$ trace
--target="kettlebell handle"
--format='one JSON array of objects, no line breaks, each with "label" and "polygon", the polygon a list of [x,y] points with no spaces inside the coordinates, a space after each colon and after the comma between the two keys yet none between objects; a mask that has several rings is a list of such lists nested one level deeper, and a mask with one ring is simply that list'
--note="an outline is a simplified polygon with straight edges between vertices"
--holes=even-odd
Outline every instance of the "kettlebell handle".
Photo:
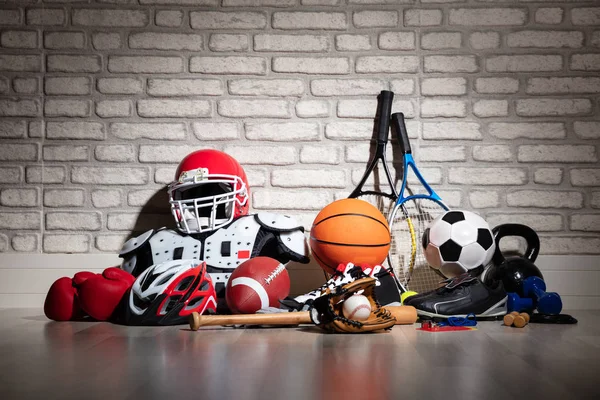
[{"label": "kettlebell handle", "polygon": [[539,253],[540,243],[537,233],[531,227],[521,224],[508,223],[510,224],[502,224],[497,226],[492,229],[496,243],[496,247],[493,259],[494,264],[499,265],[505,261],[505,259],[500,250],[499,242],[503,237],[512,236],[523,237],[526,241],[527,246],[523,257],[527,259],[533,263],[536,259]]}]

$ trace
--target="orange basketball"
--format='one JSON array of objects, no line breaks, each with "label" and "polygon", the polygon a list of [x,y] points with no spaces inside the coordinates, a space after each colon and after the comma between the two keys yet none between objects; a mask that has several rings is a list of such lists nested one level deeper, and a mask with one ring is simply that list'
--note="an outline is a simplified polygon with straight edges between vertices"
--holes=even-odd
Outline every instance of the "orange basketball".
[{"label": "orange basketball", "polygon": [[387,256],[391,242],[388,224],[383,214],[375,207],[366,201],[358,199],[342,199],[329,204],[319,212],[314,221],[311,229],[309,241],[313,257],[326,272],[333,273],[340,263],[345,264],[349,262],[356,264],[366,263],[370,265],[382,264]]}]

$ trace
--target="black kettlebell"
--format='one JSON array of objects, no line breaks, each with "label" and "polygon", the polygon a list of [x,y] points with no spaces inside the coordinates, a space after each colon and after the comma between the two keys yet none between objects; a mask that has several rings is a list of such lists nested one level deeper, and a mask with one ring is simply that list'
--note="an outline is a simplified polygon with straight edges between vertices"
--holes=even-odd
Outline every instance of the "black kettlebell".
[{"label": "black kettlebell", "polygon": [[[501,224],[492,229],[496,243],[496,249],[492,260],[493,264],[484,273],[482,278],[483,282],[489,286],[493,286],[496,281],[502,281],[506,292],[513,292],[522,297],[526,297],[522,289],[523,280],[532,276],[536,276],[543,280],[542,272],[536,267],[534,263],[539,252],[540,242],[537,233],[531,228],[525,225],[519,224]],[[521,237],[526,240],[527,246],[524,255],[505,257],[500,250],[499,242],[503,237],[512,236]]]}]

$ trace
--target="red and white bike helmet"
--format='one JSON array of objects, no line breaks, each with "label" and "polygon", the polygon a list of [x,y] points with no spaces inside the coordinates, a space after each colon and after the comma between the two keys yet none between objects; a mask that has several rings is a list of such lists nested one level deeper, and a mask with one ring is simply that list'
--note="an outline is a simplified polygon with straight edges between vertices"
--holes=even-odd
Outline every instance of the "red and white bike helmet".
[{"label": "red and white bike helmet", "polygon": [[171,205],[171,210],[180,231],[189,234],[213,231],[230,223],[233,219],[248,214],[250,204],[249,195],[249,187],[246,175],[240,164],[232,157],[218,150],[207,149],[193,152],[185,157],[178,166],[174,181],[168,186],[169,201]]},{"label": "red and white bike helmet", "polygon": [[194,311],[200,314],[210,311],[215,312],[217,304],[215,290],[211,279],[206,270],[206,263],[195,260],[172,260],[157,264],[145,270],[135,281],[130,291],[125,321],[127,325],[175,325],[187,323],[189,317]]}]

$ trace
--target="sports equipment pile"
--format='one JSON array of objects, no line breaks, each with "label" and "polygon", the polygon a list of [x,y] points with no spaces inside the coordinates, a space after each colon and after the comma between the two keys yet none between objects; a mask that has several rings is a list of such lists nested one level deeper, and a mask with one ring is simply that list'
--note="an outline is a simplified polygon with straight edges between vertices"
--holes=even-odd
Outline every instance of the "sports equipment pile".
[{"label": "sports equipment pile", "polygon": [[[387,332],[398,324],[411,324],[418,320],[445,320],[424,325],[423,331],[472,330],[439,328],[463,320],[474,326],[476,318],[505,318],[505,325],[523,327],[529,322],[576,323],[575,318],[561,314],[562,304],[557,293],[547,292],[542,274],[534,264],[539,248],[539,237],[530,227],[517,224],[504,224],[491,229],[483,218],[469,210],[451,210],[425,179],[415,163],[403,113],[392,113],[394,92],[382,91],[379,96],[374,128],[376,148],[359,183],[346,199],[339,199],[323,208],[317,215],[307,239],[303,227],[291,216],[265,212],[250,215],[250,187],[243,167],[232,157],[218,150],[201,150],[192,152],[182,160],[168,189],[169,205],[177,230],[160,228],[129,239],[119,254],[123,259],[122,268],[111,267],[98,274],[83,272],[59,279],[50,287],[44,306],[46,317],[58,321],[86,320],[105,321],[128,325],[176,325],[188,323],[193,331],[205,326],[243,326],[312,324],[326,332],[337,333]],[[289,298],[291,278],[286,266],[289,261],[308,263],[312,258],[325,272],[326,283],[304,295]],[[402,155],[402,173],[393,178],[387,164],[386,153],[390,131],[396,135]],[[528,247],[523,257],[504,257],[497,243],[505,236],[520,236],[527,241]]]}]

